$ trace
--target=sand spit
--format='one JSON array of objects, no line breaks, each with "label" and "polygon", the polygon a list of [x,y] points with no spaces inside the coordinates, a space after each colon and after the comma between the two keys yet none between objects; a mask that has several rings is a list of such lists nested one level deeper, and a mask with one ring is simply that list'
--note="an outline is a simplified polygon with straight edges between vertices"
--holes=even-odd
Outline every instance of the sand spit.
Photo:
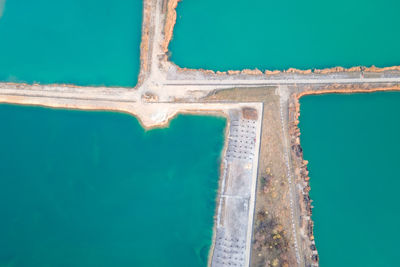
[{"label": "sand spit", "polygon": [[[334,93],[341,94],[364,93],[382,92],[387,91],[400,91],[400,85],[396,85],[398,86],[394,86],[382,88],[354,88],[334,89],[336,88],[328,89],[324,89],[316,91],[315,90],[311,91],[304,91],[293,95],[292,97],[294,97],[298,99],[299,100],[302,96],[311,95],[330,94]],[[298,118],[300,115],[300,110],[298,110],[299,113]],[[299,108],[300,106],[298,103],[298,107],[295,108]]]},{"label": "sand spit", "polygon": [[180,73],[195,72],[200,72],[207,75],[217,75],[221,76],[238,75],[263,75],[262,71],[256,68],[256,69],[233,70],[223,71],[217,71],[202,69],[198,69],[182,68],[172,62],[168,62],[174,65]]},{"label": "sand spit", "polygon": [[176,8],[180,0],[165,0],[163,1],[167,1],[167,8],[165,21],[164,28],[164,41],[162,45],[162,48],[165,53],[167,53],[169,44],[172,39],[173,35],[173,30],[176,23],[177,15]]},{"label": "sand spit", "polygon": [[77,99],[28,96],[5,95],[0,92],[0,103],[16,104],[23,105],[40,106],[44,107],[96,111],[110,111],[127,113],[137,118],[145,129],[159,128],[168,127],[171,120],[179,114],[200,114],[217,115],[221,116],[222,114],[229,115],[229,110],[234,109],[242,109],[240,108],[255,105],[252,103],[216,103],[212,104],[196,103],[140,103],[126,102],[114,100],[93,100]]},{"label": "sand spit", "polygon": [[72,84],[59,84],[55,83],[51,84],[45,84],[35,83],[31,84],[25,83],[5,82],[0,82],[0,89],[3,89],[8,87],[17,88],[68,88],[72,88],[88,90],[93,89],[93,90],[102,89],[124,90],[125,90],[129,89],[125,87],[120,87],[114,86],[116,87],[108,86],[84,86]]},{"label": "sand spit", "polygon": [[151,1],[147,0],[143,0],[143,12],[142,19],[143,17],[142,26],[142,35],[140,47],[140,71],[138,81],[138,83],[136,87],[143,83],[148,72],[149,72],[150,50],[151,45],[150,41],[151,37],[151,28],[150,23],[151,25],[152,9],[152,5]]}]

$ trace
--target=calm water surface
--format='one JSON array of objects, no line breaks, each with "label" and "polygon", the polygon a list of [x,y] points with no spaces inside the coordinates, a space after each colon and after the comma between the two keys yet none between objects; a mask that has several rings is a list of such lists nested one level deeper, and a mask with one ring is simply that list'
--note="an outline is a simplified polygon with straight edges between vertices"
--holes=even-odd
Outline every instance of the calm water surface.
[{"label": "calm water surface", "polygon": [[83,85],[101,85],[130,87],[136,85],[139,68],[139,51],[141,35],[142,5],[142,0],[68,0],[55,1],[51,0],[0,0],[0,81],[37,83],[69,83]]},{"label": "calm water surface", "polygon": [[372,267],[381,266],[398,266],[398,254],[400,235],[398,228],[400,224],[399,193],[400,184],[399,161],[400,144],[399,140],[400,124],[400,93],[374,93],[372,94],[338,95],[308,96],[301,98],[301,115],[300,119],[301,139],[305,159],[309,161],[311,188],[311,197],[314,201],[313,218],[315,222],[315,237],[320,256],[321,266],[327,267],[348,266]]},{"label": "calm water surface", "polygon": [[211,243],[213,220],[218,184],[218,172],[226,122],[223,118],[196,116],[180,116],[172,121],[169,128],[144,131],[136,119],[128,115],[115,113],[54,110],[32,107],[0,105],[1,132],[0,137],[0,266],[36,267],[59,266],[206,266],[208,251]]},{"label": "calm water surface", "polygon": [[292,67],[303,69],[340,66],[349,67],[357,65],[372,65],[383,66],[400,65],[400,52],[398,45],[400,41],[398,12],[400,8],[400,0],[342,0],[332,1],[310,0],[305,1],[291,0],[286,1],[264,0],[241,1],[237,0],[184,0],[177,5],[178,17],[173,39],[170,48],[172,52],[171,60],[183,67],[223,70],[251,68],[270,69],[285,69]]}]

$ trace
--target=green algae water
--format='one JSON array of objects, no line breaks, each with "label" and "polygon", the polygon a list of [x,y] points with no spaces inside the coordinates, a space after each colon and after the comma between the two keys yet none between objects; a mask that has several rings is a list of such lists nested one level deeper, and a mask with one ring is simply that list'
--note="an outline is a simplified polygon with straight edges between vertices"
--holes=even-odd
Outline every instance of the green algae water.
[{"label": "green algae water", "polygon": [[322,68],[338,66],[349,67],[359,65],[369,66],[374,64],[381,67],[385,66],[400,65],[400,51],[397,46],[400,41],[398,12],[400,8],[400,0],[346,0],[328,1],[312,0],[304,1],[292,0],[284,1],[262,0],[243,1],[235,0],[185,0],[179,3],[177,10],[178,17],[170,49],[172,53],[171,60],[182,67],[211,69],[221,71],[233,69],[255,68],[264,69],[287,69],[291,67],[302,69]]},{"label": "green algae water", "polygon": [[305,159],[309,161],[311,192],[314,207],[312,217],[315,223],[314,234],[320,257],[321,266],[327,267],[348,266],[372,267],[381,266],[398,266],[398,249],[400,217],[398,191],[400,187],[399,158],[400,144],[399,140],[400,124],[400,93],[385,93],[308,96],[301,98],[301,115],[300,119],[301,139]]},{"label": "green algae water", "polygon": [[49,0],[0,0],[0,81],[50,84],[51,83],[63,83],[83,85],[98,85],[131,87],[137,84],[140,63],[139,56],[141,33],[142,11],[142,0],[68,0],[57,1]]},{"label": "green algae water", "polygon": [[218,172],[224,136],[225,118],[181,115],[172,121],[169,128],[145,131],[134,117],[118,113],[54,110],[35,107],[0,105],[0,237],[0,266],[41,266],[206,266],[208,251],[210,247],[218,184]]}]

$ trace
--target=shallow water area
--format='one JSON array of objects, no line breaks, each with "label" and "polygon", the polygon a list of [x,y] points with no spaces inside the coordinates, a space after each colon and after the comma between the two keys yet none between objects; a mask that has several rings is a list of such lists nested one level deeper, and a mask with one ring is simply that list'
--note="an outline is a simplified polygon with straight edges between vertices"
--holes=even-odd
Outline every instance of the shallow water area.
[{"label": "shallow water area", "polygon": [[139,55],[141,36],[142,14],[142,0],[117,0],[113,1],[77,0],[63,1],[41,0],[34,1],[24,0],[0,0],[0,81],[50,84],[55,83],[62,83],[82,85],[134,87],[137,82],[140,62]]},{"label": "shallow water area", "polygon": [[218,185],[220,160],[226,122],[224,118],[205,116],[181,115],[172,120],[169,128],[145,131],[133,116],[118,113],[44,109],[45,108],[5,105],[0,105],[0,119],[2,126],[0,133],[0,237],[0,266],[165,266],[206,266],[208,252],[211,244],[213,223]]},{"label": "shallow water area", "polygon": [[400,128],[399,111],[400,93],[387,92],[365,94],[306,96],[300,99],[301,114],[300,119],[301,143],[304,153],[304,159],[309,161],[311,196],[314,205],[312,217],[315,223],[314,234],[320,258],[321,266],[331,267],[342,266],[398,266],[398,242],[400,235],[398,228],[400,221],[398,190],[400,186],[400,175],[398,171],[400,144],[397,139]]},{"label": "shallow water area", "polygon": [[392,0],[368,0],[364,1],[356,0],[321,1],[317,0],[302,1],[292,0],[287,1],[255,0],[251,1],[227,0],[214,1],[210,0],[185,0],[178,3],[177,12],[178,16],[173,38],[169,47],[171,51],[171,60],[182,67],[210,69],[216,71],[251,69],[285,70],[291,67],[301,69],[323,68],[339,66],[348,67],[361,65],[368,66],[375,65],[380,67],[396,65],[400,65],[400,52],[397,45],[400,41],[398,11],[400,7],[400,1]]}]

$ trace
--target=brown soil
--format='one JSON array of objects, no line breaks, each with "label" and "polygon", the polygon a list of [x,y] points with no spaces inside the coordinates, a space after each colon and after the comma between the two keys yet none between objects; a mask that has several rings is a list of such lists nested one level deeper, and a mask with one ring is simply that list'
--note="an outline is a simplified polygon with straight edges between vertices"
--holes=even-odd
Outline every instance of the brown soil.
[{"label": "brown soil", "polygon": [[150,40],[151,32],[150,34],[151,26],[151,18],[153,10],[152,7],[152,1],[150,0],[144,0],[143,3],[143,13],[142,30],[142,34],[140,48],[140,59],[141,65],[140,72],[138,80],[138,84],[141,84],[149,70],[149,66]]},{"label": "brown soil", "polygon": [[169,44],[172,39],[174,26],[175,26],[177,16],[176,9],[177,5],[180,0],[166,0],[167,2],[167,10],[164,27],[164,41],[162,45],[162,48],[165,53],[167,53]]},{"label": "brown soil", "polygon": [[[302,96],[309,95],[315,95],[333,93],[345,94],[358,93],[369,93],[373,92],[394,91],[399,91],[400,89],[400,85],[397,85],[385,87],[371,87],[367,85],[369,84],[364,84],[365,88],[362,88],[358,85],[353,85],[352,87],[344,88],[335,88],[334,86],[330,86],[330,88],[318,90],[317,91],[307,90],[292,95],[293,101],[300,99]],[[297,117],[296,120],[299,116],[299,106],[298,102],[297,104],[293,102],[295,108],[297,113]]]}]

